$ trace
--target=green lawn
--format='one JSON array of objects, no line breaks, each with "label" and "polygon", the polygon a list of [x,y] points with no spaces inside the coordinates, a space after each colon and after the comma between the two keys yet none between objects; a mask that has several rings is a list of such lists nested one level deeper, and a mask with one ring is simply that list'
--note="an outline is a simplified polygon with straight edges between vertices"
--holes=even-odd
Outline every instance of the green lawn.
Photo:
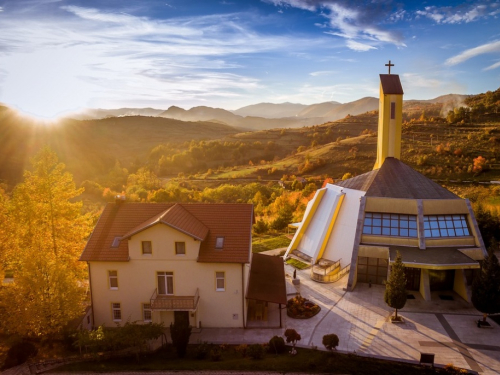
[{"label": "green lawn", "polygon": [[212,361],[209,353],[205,359],[196,359],[196,346],[191,345],[185,358],[180,360],[171,346],[164,350],[144,357],[138,362],[135,358],[131,358],[71,364],[58,368],[57,372],[77,372],[160,371],[164,370],[175,371],[273,371],[281,373],[295,372],[314,373],[347,374],[373,374],[398,375],[402,374],[409,375],[436,374],[443,373],[438,370],[430,368],[366,358],[350,355],[298,348],[298,354],[292,357],[288,354],[279,355],[266,353],[263,359],[254,360],[247,357],[243,358],[241,354],[236,351],[234,346],[224,346],[221,361]]},{"label": "green lawn", "polygon": [[285,262],[290,265],[300,270],[302,270],[308,268],[310,265],[295,259],[291,258],[290,258]]},{"label": "green lawn", "polygon": [[258,236],[254,235],[252,239],[252,252],[257,253],[264,251],[271,250],[279,248],[288,247],[291,241],[289,238],[284,235],[276,236],[268,236],[270,235],[262,236]]}]

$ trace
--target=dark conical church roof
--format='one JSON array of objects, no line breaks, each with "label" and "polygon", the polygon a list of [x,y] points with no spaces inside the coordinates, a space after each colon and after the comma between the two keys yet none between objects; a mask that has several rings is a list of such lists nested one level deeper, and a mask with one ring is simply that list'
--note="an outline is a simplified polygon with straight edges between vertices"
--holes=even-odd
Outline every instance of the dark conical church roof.
[{"label": "dark conical church roof", "polygon": [[336,185],[351,189],[365,191],[365,196],[370,197],[402,198],[405,199],[460,199],[458,196],[413,169],[396,158],[387,157],[380,168],[366,173],[353,178],[335,183]]}]

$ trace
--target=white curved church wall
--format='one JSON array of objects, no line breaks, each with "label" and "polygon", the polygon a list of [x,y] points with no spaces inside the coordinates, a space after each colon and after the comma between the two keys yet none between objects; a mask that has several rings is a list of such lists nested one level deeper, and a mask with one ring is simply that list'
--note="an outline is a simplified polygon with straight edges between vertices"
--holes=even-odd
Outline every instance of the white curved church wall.
[{"label": "white curved church wall", "polygon": [[324,252],[323,258],[335,261],[341,259],[341,269],[347,265],[350,264],[352,255],[353,248],[360,203],[360,198],[365,195],[365,191],[359,191],[328,184],[327,188],[336,191],[343,191],[345,194],[344,200]]}]

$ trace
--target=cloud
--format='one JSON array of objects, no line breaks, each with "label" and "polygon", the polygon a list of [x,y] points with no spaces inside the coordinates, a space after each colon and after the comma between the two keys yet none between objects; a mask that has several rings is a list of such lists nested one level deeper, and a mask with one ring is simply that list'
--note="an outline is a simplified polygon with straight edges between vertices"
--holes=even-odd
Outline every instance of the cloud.
[{"label": "cloud", "polygon": [[310,11],[316,11],[317,8],[313,1],[303,0],[262,0],[265,2],[270,3],[276,6],[287,7],[292,7]]},{"label": "cloud", "polygon": [[483,54],[490,53],[500,52],[500,40],[485,44],[484,44],[474,48],[468,49],[462,52],[461,53],[450,58],[445,61],[445,65],[451,66],[459,64],[467,60],[472,58]]},{"label": "cloud", "polygon": [[494,4],[485,5],[483,4],[472,4],[470,5],[462,5],[455,7],[444,7],[428,6],[423,9],[425,10],[419,10],[415,12],[416,15],[426,17],[439,24],[456,24],[473,22],[486,17],[494,15],[495,11],[490,12],[490,9],[495,8]]},{"label": "cloud", "polygon": [[442,86],[443,82],[439,80],[420,75],[416,73],[403,73],[402,76],[403,80],[409,83],[412,87],[429,88],[437,88]]},{"label": "cloud", "polygon": [[135,16],[131,13],[103,11],[98,9],[73,6],[58,6],[46,14],[9,10],[9,17],[3,17],[0,24],[2,67],[7,73],[1,84],[0,99],[32,113],[50,116],[63,110],[84,106],[104,106],[117,103],[125,98],[130,101],[170,104],[174,101],[215,103],[216,98],[239,98],[248,96],[262,89],[258,74],[243,71],[251,56],[262,54],[299,54],[326,43],[326,38],[308,39],[291,35],[278,36],[256,32],[254,24],[262,21],[256,13],[231,13],[161,19]]},{"label": "cloud", "polygon": [[315,71],[317,72],[313,72],[309,73],[309,75],[315,77],[320,76],[331,75],[336,73],[336,71]]},{"label": "cloud", "polygon": [[[387,22],[392,23],[404,20],[406,12],[400,9],[394,9],[389,2],[365,1],[362,6],[359,3],[345,0],[261,0],[281,7],[292,7],[316,13],[326,18],[331,31],[325,32],[328,34],[352,40],[370,40],[376,43],[386,43],[393,44],[399,47],[405,47],[402,35],[394,30],[380,28],[380,24]],[[347,46],[358,51],[365,51],[377,48],[361,43],[357,44],[348,42]],[[316,26],[323,28],[323,24],[315,23]]]},{"label": "cloud", "polygon": [[377,48],[367,44],[357,42],[352,40],[348,40],[346,43],[346,44],[350,49],[355,51],[362,52],[368,51],[372,49],[377,49]]},{"label": "cloud", "polygon": [[399,10],[390,15],[388,19],[392,22],[396,22],[404,20],[406,16],[406,11],[401,9],[402,10]]},{"label": "cloud", "polygon": [[492,70],[497,68],[500,67],[500,61],[490,66],[483,69],[485,71]]}]

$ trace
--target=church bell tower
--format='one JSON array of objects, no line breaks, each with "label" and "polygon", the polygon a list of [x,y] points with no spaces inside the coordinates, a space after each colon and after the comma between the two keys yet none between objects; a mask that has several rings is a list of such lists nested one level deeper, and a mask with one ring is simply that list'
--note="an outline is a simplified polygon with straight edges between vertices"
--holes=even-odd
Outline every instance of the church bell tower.
[{"label": "church bell tower", "polygon": [[389,69],[389,74],[380,74],[380,88],[379,111],[378,129],[377,156],[376,162],[373,169],[379,169],[387,157],[392,157],[400,159],[401,148],[402,115],[403,95],[403,89],[398,75],[390,73],[391,66],[394,66],[389,59],[388,65]]}]

